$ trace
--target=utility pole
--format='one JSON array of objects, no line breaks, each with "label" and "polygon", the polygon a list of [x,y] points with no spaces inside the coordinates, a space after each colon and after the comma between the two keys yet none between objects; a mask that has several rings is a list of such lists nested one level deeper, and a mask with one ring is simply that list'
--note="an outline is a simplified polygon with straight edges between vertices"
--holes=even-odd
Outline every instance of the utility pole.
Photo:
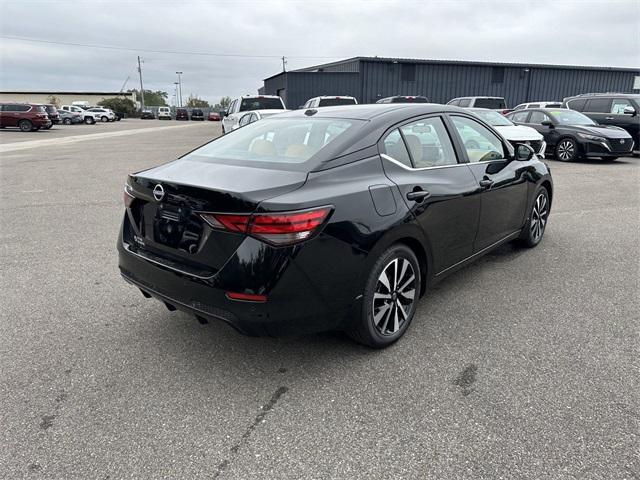
[{"label": "utility pole", "polygon": [[138,68],[140,83],[141,103],[141,110],[144,110],[145,106],[144,96],[143,77],[142,78],[141,60],[140,56],[137,57],[138,63]]},{"label": "utility pole", "polygon": [[283,72],[286,72],[286,68],[285,66],[287,62],[286,61],[286,57],[284,56],[280,57],[282,58],[282,64]]},{"label": "utility pole", "polygon": [[181,71],[177,71],[176,73],[178,76],[179,97],[179,106],[182,107],[182,96],[181,79],[181,75],[184,73]]}]

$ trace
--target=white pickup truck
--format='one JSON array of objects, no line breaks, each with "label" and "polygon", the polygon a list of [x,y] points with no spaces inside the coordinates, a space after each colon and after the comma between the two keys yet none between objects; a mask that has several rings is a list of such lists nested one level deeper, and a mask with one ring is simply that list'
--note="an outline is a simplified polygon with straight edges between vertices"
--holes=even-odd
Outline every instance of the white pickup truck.
[{"label": "white pickup truck", "polygon": [[261,95],[248,95],[234,99],[231,103],[228,110],[223,112],[222,127],[223,134],[231,132],[239,127],[239,121],[245,112],[259,110],[280,110],[285,111],[285,106],[282,100],[279,96]]}]

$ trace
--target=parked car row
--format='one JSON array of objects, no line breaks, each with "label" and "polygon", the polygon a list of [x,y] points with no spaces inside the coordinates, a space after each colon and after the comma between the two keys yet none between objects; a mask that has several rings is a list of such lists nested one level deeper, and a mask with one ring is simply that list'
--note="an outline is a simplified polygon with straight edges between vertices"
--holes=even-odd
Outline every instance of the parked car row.
[{"label": "parked car row", "polygon": [[[191,113],[187,108],[177,108],[176,110],[175,117],[172,117],[171,108],[167,106],[158,107],[157,117],[151,109],[144,109],[141,113],[141,119],[148,119],[169,120],[173,118],[176,120],[183,120],[204,121],[204,113],[202,109],[196,108],[191,109]],[[209,120],[214,120],[210,113]],[[220,116],[216,114],[220,120]]]},{"label": "parked car row", "polygon": [[13,102],[0,104],[0,128],[16,127],[23,131],[37,131],[41,129],[50,129],[53,125],[60,124],[69,125],[82,123],[91,124],[98,122],[113,122],[122,118],[110,109],[99,107],[83,107],[75,105],[64,105],[59,108],[52,104],[42,104]]}]

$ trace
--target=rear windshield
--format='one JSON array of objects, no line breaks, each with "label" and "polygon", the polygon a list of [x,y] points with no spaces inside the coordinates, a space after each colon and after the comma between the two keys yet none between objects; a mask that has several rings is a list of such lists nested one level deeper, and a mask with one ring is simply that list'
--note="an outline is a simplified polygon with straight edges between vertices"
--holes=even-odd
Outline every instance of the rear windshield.
[{"label": "rear windshield", "polygon": [[34,106],[34,110],[40,113],[46,113],[46,110],[44,106]]},{"label": "rear windshield", "polygon": [[320,107],[327,106],[351,105],[356,104],[355,99],[351,98],[323,98],[325,99],[320,99],[319,104]]},{"label": "rear windshield", "polygon": [[214,163],[286,170],[308,171],[312,168],[308,164],[310,159],[328,145],[340,138],[347,139],[345,133],[366,123],[362,120],[315,118],[271,118],[249,124],[217,139],[205,145],[182,158],[192,161],[204,161]]},{"label": "rear windshield", "polygon": [[44,107],[48,113],[57,113],[57,110],[55,106],[49,105]]},{"label": "rear windshield", "polygon": [[391,103],[429,103],[429,99],[425,97],[419,96],[407,96],[403,97],[394,97],[391,101]]},{"label": "rear windshield", "polygon": [[242,99],[241,105],[239,111],[264,110],[262,109],[285,109],[280,98],[254,97],[256,98],[246,98]]},{"label": "rear windshield", "polygon": [[506,109],[506,104],[504,99],[498,98],[477,98],[475,100],[474,107],[482,108],[495,109]]}]

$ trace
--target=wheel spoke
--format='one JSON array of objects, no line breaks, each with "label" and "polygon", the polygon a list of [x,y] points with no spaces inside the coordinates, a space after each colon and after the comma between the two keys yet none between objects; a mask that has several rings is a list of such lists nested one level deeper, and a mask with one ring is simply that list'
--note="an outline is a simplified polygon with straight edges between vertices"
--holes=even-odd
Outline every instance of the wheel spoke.
[{"label": "wheel spoke", "polygon": [[[395,309],[393,308],[388,308],[387,310],[387,314],[385,314],[384,318],[384,322],[382,326],[380,328],[381,333],[385,334],[390,319]],[[392,307],[392,304],[388,304],[389,307]]]},{"label": "wheel spoke", "polygon": [[396,301],[397,308],[400,312],[402,316],[402,320],[405,321],[407,318],[407,314],[402,304],[398,301]]},{"label": "wheel spoke", "polygon": [[393,279],[392,288],[394,291],[397,287],[398,280],[398,260],[397,258],[392,262],[393,266],[393,272],[394,270]]},{"label": "wheel spoke", "polygon": [[392,304],[388,303],[386,304],[380,308],[376,314],[374,314],[374,322],[376,326],[377,326],[388,311],[391,305]]},{"label": "wheel spoke", "polygon": [[393,305],[396,307],[392,309],[394,313],[393,317],[393,328],[391,332],[391,333],[395,333],[399,328],[398,309],[397,305]]},{"label": "wheel spoke", "polygon": [[415,294],[415,289],[411,289],[413,290],[401,291],[400,290],[399,295],[409,300],[414,300]]},{"label": "wheel spoke", "polygon": [[398,284],[402,281],[409,265],[409,262],[403,259],[400,260],[401,268],[400,273],[397,279]]},{"label": "wheel spoke", "polygon": [[375,294],[374,292],[374,301],[377,300],[386,300],[391,299],[391,294],[385,293],[376,292]]},{"label": "wheel spoke", "polygon": [[398,288],[398,291],[401,292],[405,289],[414,281],[415,277],[416,276],[412,273],[411,273],[410,277],[405,281],[403,285]]},{"label": "wheel spoke", "polygon": [[387,274],[387,269],[385,269],[380,276],[379,281],[381,283],[386,287],[388,292],[392,291],[389,278]]}]

